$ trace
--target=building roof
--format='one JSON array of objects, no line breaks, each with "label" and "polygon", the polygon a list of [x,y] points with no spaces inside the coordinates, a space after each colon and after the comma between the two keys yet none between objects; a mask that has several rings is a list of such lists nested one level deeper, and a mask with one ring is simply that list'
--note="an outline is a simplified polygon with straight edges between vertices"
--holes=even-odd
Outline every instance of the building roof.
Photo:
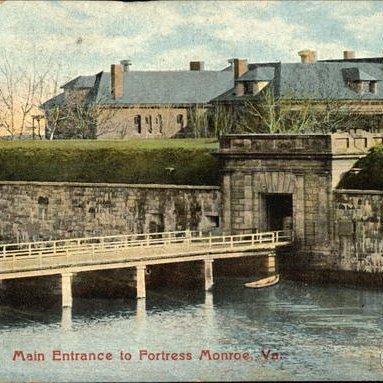
[{"label": "building roof", "polygon": [[64,101],[64,93],[60,93],[59,95],[55,96],[52,98],[43,103],[41,106],[44,109],[50,109],[59,106],[63,105]]},{"label": "building roof", "polygon": [[353,67],[351,68],[346,68],[342,69],[344,76],[345,80],[352,81],[381,81],[363,71],[359,68],[357,67]]},{"label": "building roof", "polygon": [[97,102],[113,103],[120,104],[171,104],[206,103],[233,86],[233,73],[228,71],[155,71],[151,72],[141,71],[124,72],[124,96],[114,101],[111,97],[111,78],[110,73],[104,73],[101,77],[96,99]]},{"label": "building roof", "polygon": [[[282,63],[248,64],[249,71],[237,80],[240,81],[260,81],[261,77],[258,73],[267,74],[274,74],[273,78],[268,80],[266,75],[264,75],[262,81],[270,81],[270,85],[267,88],[271,87],[276,95],[280,95],[287,98],[299,100],[301,99],[324,100],[333,99],[337,100],[368,99],[383,99],[383,86],[378,86],[376,93],[367,93],[359,94],[349,86],[349,82],[358,81],[379,81],[383,80],[383,60],[358,60],[349,60],[319,61],[312,63]],[[236,96],[233,87],[215,99],[215,101],[230,101],[251,99],[258,98],[262,91],[257,95],[252,95]]]},{"label": "building roof", "polygon": [[253,70],[249,70],[246,74],[241,77],[241,81],[270,81],[274,79],[275,75],[275,67],[273,66],[256,66]]},{"label": "building roof", "polygon": [[[123,73],[124,89],[123,97],[114,100],[111,95],[111,76],[110,72],[101,72],[96,75],[90,76],[79,76],[62,86],[61,88],[68,89],[82,89],[89,88],[90,91],[86,99],[87,103],[136,105],[139,104],[205,104],[225,91],[233,87],[234,83],[232,71],[225,70],[221,71],[129,71]],[[42,106],[45,109],[64,102],[64,96],[61,94],[45,102]]]},{"label": "building roof", "polygon": [[[279,62],[261,63],[253,63],[248,65],[248,71],[236,81],[245,82],[249,81],[260,82],[267,81],[271,83],[256,95],[236,96],[234,90],[234,75],[230,66],[221,71],[128,71],[123,73],[124,96],[115,100],[111,95],[111,72],[101,72],[95,75],[87,76],[79,76],[62,86],[64,91],[74,89],[89,89],[85,103],[128,105],[157,104],[175,105],[188,104],[203,104],[213,101],[241,101],[249,99],[255,99],[264,93],[264,89],[272,89],[275,95],[297,100],[307,99],[318,100],[340,100],[383,99],[383,83],[378,85],[375,93],[369,92],[359,93],[349,83],[360,81],[366,81],[379,82],[383,80],[383,58],[368,58],[364,59],[324,60],[311,63],[283,63]],[[59,94],[46,102],[41,106],[45,109],[65,102],[64,94]]]},{"label": "building roof", "polygon": [[92,75],[90,76],[79,76],[72,80],[61,86],[61,88],[66,89],[83,89],[92,88],[94,85],[96,77],[96,75]]}]

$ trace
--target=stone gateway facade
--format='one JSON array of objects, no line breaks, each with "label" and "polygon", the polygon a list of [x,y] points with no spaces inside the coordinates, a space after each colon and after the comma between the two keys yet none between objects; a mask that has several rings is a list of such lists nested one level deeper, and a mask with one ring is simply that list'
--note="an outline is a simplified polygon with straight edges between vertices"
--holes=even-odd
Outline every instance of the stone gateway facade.
[{"label": "stone gateway facade", "polygon": [[[339,236],[339,205],[340,193],[334,193],[344,173],[350,170],[356,161],[367,153],[368,149],[375,144],[382,142],[383,134],[367,133],[363,131],[353,131],[349,133],[341,133],[322,135],[229,135],[222,138],[217,154],[223,161],[222,198],[222,222],[224,231],[238,233],[257,230],[259,232],[292,229],[294,234],[294,254],[296,267],[332,270],[345,267],[339,258],[339,243],[343,241]],[[374,202],[378,210],[382,208]],[[338,208],[333,206],[338,202]]]}]

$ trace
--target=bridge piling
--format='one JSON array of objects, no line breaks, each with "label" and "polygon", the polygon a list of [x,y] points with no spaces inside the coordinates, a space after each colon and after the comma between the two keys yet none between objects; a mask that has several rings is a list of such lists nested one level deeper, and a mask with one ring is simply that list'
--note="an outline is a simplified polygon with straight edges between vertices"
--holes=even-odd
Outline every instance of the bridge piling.
[{"label": "bridge piling", "polygon": [[72,324],[72,308],[70,307],[64,307],[62,308],[61,327],[64,329],[70,329]]},{"label": "bridge piling", "polygon": [[72,285],[71,287],[72,279],[72,273],[63,273],[61,274],[62,296],[62,307],[72,307]]},{"label": "bridge piling", "polygon": [[145,278],[145,274],[146,266],[137,266],[136,269],[136,280],[137,296],[136,294],[137,299],[147,298],[146,297],[146,291]]},{"label": "bridge piling", "polygon": [[214,283],[213,276],[213,260],[204,260],[203,268],[204,268],[205,288],[206,291],[211,289]]},{"label": "bridge piling", "polygon": [[269,253],[267,256],[267,269],[269,273],[275,273],[276,271],[276,254],[274,253]]}]

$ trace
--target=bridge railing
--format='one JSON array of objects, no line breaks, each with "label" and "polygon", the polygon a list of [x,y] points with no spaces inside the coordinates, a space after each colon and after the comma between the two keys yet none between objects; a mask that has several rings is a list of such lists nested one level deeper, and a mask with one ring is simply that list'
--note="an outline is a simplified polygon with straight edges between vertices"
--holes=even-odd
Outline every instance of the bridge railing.
[{"label": "bridge railing", "polygon": [[93,260],[97,256],[104,256],[106,261],[109,254],[113,255],[125,250],[131,249],[134,250],[152,248],[155,253],[155,248],[177,245],[182,245],[183,248],[193,246],[198,249],[230,248],[239,247],[251,247],[260,244],[277,244],[290,242],[292,239],[292,235],[291,231],[280,231],[260,233],[229,235],[205,235],[201,232],[191,231],[178,231],[176,232],[168,232],[128,235],[124,235],[101,237],[81,238],[64,240],[35,242],[1,245],[0,261],[13,261],[14,263],[23,259],[38,259],[41,265],[43,257],[65,257],[69,263],[69,255],[71,259],[71,262],[76,261],[75,257],[83,258],[89,255]]},{"label": "bridge railing", "polygon": [[189,237],[202,236],[203,232],[197,231],[183,230],[185,231],[160,232],[139,234],[101,236],[87,237],[64,239],[27,242],[21,242],[4,244],[0,244],[0,258],[10,254],[23,255],[32,255],[36,253],[47,251],[50,253],[56,249],[73,248],[80,246],[92,244],[102,244],[125,243],[132,244],[150,241],[154,238],[172,239]]}]

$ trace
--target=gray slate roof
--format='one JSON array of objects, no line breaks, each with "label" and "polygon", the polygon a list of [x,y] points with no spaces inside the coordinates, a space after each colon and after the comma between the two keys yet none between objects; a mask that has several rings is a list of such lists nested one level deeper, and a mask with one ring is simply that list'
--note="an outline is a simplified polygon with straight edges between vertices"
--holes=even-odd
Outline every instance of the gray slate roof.
[{"label": "gray slate roof", "polygon": [[[248,72],[239,79],[239,81],[257,81],[259,77],[258,73],[265,73],[268,66],[270,73],[274,72],[274,76],[270,84],[276,95],[281,95],[287,98],[296,99],[308,99],[319,100],[334,99],[341,100],[364,99],[383,99],[383,83],[378,85],[376,94],[370,93],[359,94],[350,88],[348,84],[349,81],[379,81],[383,80],[383,63],[381,59],[373,60],[366,59],[365,61],[359,60],[320,61],[313,63],[280,63],[250,64]],[[215,99],[215,101],[239,101],[247,99],[253,99],[260,96],[247,95],[239,97],[234,95],[234,87]]]},{"label": "gray slate roof", "polygon": [[275,67],[273,66],[259,66],[252,69],[254,70],[249,70],[246,74],[241,77],[241,81],[270,81],[274,79],[275,75]]},{"label": "gray slate roof", "polygon": [[383,90],[379,85],[377,94],[359,94],[350,88],[348,84],[348,80],[353,81],[352,79],[345,78],[345,70],[355,68],[361,73],[367,74],[376,81],[383,79],[383,65],[379,64],[359,62],[358,64],[346,61],[333,63],[327,62],[319,62],[308,64],[282,64],[281,66],[279,86],[276,90],[281,94],[294,99],[348,99],[374,99],[383,98]]},{"label": "gray slate roof", "polygon": [[60,93],[59,95],[55,96],[52,98],[43,103],[41,106],[44,109],[50,109],[57,106],[61,106],[64,102],[64,93]]},{"label": "gray slate roof", "polygon": [[96,75],[92,75],[90,76],[79,76],[65,84],[61,86],[61,88],[66,89],[81,89],[92,88],[94,85],[96,77]]},{"label": "gray slate roof", "polygon": [[359,68],[357,67],[353,67],[351,68],[346,68],[342,69],[343,75],[344,73],[344,78],[345,80],[354,81],[381,81],[363,71]]},{"label": "gray slate roof", "polygon": [[[134,71],[124,72],[124,93],[123,97],[115,100],[111,97],[111,76],[109,72],[100,72],[99,74],[91,76],[80,76],[63,85],[62,88],[67,89],[79,89],[90,88],[86,102],[94,102],[102,104],[179,104],[198,104],[206,103],[224,92],[228,89],[232,88],[234,84],[232,71],[222,70],[224,71]],[[42,107],[46,109],[64,102],[64,96],[61,94],[45,102]]]},{"label": "gray slate roof", "polygon": [[131,71],[124,73],[124,94],[121,99],[113,100],[111,97],[111,86],[110,73],[103,73],[101,77],[96,100],[100,102],[122,104],[173,104],[206,103],[233,86],[233,73],[228,71],[187,71],[171,72],[166,71],[160,72]]}]

